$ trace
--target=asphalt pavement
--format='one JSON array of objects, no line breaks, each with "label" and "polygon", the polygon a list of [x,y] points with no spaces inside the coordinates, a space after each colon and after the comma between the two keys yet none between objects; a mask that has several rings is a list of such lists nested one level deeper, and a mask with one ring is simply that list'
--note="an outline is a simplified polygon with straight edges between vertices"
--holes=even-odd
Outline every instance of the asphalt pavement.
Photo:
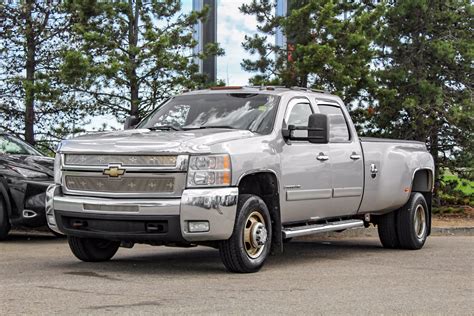
[{"label": "asphalt pavement", "polygon": [[474,307],[474,238],[470,236],[430,237],[422,251],[387,250],[382,248],[377,238],[331,238],[294,241],[286,245],[284,254],[271,257],[261,271],[255,274],[232,274],[225,271],[217,250],[201,247],[184,249],[139,245],[131,249],[121,249],[112,261],[104,263],[82,263],[70,253],[66,241],[43,235],[14,234],[8,241],[0,243],[0,312],[4,315],[35,314],[89,315],[118,314],[260,314],[264,315],[287,314],[365,314],[428,314],[473,315]]}]

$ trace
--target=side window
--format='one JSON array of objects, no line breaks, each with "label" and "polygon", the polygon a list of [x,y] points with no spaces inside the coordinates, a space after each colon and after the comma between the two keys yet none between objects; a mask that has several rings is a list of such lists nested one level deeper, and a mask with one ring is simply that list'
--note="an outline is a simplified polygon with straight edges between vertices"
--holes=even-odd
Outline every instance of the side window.
[{"label": "side window", "polygon": [[[287,123],[286,121],[287,126],[291,125],[300,126],[307,126],[309,117],[313,112],[311,107],[309,103],[297,103],[290,109],[290,113],[287,116]],[[300,137],[307,137],[307,131],[303,130],[297,130],[293,132],[293,136]]]},{"label": "side window", "polygon": [[287,125],[303,126],[307,126],[309,117],[312,113],[312,110],[309,103],[299,103],[294,105],[288,117]]},{"label": "side window", "polygon": [[335,106],[327,105],[318,105],[319,109],[322,114],[326,114],[328,117],[330,128],[330,133],[329,142],[346,142],[350,140],[350,135],[346,121],[342,111],[339,107]]}]

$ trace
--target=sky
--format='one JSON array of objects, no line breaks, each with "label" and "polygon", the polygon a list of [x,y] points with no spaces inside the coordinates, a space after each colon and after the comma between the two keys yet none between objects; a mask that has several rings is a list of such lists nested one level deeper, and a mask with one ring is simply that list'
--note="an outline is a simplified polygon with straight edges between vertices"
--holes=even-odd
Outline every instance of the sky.
[{"label": "sky", "polygon": [[[217,40],[226,53],[217,58],[217,78],[226,82],[226,85],[244,85],[248,84],[248,80],[253,74],[242,70],[240,63],[245,58],[251,57],[242,47],[245,35],[253,35],[257,30],[257,23],[254,16],[243,15],[238,8],[244,3],[249,3],[250,0],[237,1],[233,0],[218,0],[217,13]],[[92,129],[97,129],[105,122],[110,126],[116,128],[121,128],[121,124],[117,123],[112,115],[91,118],[91,123],[86,128],[87,130]],[[188,12],[192,10],[192,0],[182,0],[183,12]]]}]

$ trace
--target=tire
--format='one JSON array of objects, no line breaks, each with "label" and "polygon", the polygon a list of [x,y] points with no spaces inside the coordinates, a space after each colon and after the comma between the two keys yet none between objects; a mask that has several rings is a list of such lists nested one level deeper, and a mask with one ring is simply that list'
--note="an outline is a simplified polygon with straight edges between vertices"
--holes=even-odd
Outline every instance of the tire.
[{"label": "tire", "polygon": [[260,270],[268,256],[270,252],[272,236],[271,219],[270,214],[266,205],[260,197],[253,195],[239,195],[236,219],[232,236],[227,240],[221,242],[219,247],[221,259],[228,271],[239,273],[252,273]]},{"label": "tire", "polygon": [[85,262],[101,262],[110,260],[114,256],[118,250],[120,246],[120,242],[110,241],[101,239],[83,238],[68,236],[68,242],[71,250],[76,257],[81,260]]},{"label": "tire", "polygon": [[0,197],[0,241],[5,240],[7,237],[10,231],[11,227],[9,220],[8,215],[6,204],[1,194]]},{"label": "tire", "polygon": [[399,248],[400,244],[397,233],[396,225],[396,221],[398,210],[388,213],[383,215],[379,217],[377,224],[379,238],[384,248],[393,249]]},{"label": "tire", "polygon": [[400,248],[414,250],[422,248],[428,236],[429,224],[429,211],[427,203],[423,195],[416,192],[417,193],[412,193],[410,198],[406,205],[399,210],[397,216],[397,221],[396,225],[398,238],[400,243]]}]

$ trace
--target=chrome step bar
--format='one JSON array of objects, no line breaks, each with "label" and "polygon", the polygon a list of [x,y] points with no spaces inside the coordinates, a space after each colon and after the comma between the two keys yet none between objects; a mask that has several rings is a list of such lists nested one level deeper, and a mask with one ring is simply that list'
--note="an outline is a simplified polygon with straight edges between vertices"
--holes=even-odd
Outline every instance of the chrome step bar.
[{"label": "chrome step bar", "polygon": [[364,221],[362,220],[350,219],[352,220],[346,220],[324,223],[326,224],[318,224],[308,225],[296,227],[287,228],[283,229],[283,238],[290,238],[303,236],[320,233],[335,231],[364,227]]}]

